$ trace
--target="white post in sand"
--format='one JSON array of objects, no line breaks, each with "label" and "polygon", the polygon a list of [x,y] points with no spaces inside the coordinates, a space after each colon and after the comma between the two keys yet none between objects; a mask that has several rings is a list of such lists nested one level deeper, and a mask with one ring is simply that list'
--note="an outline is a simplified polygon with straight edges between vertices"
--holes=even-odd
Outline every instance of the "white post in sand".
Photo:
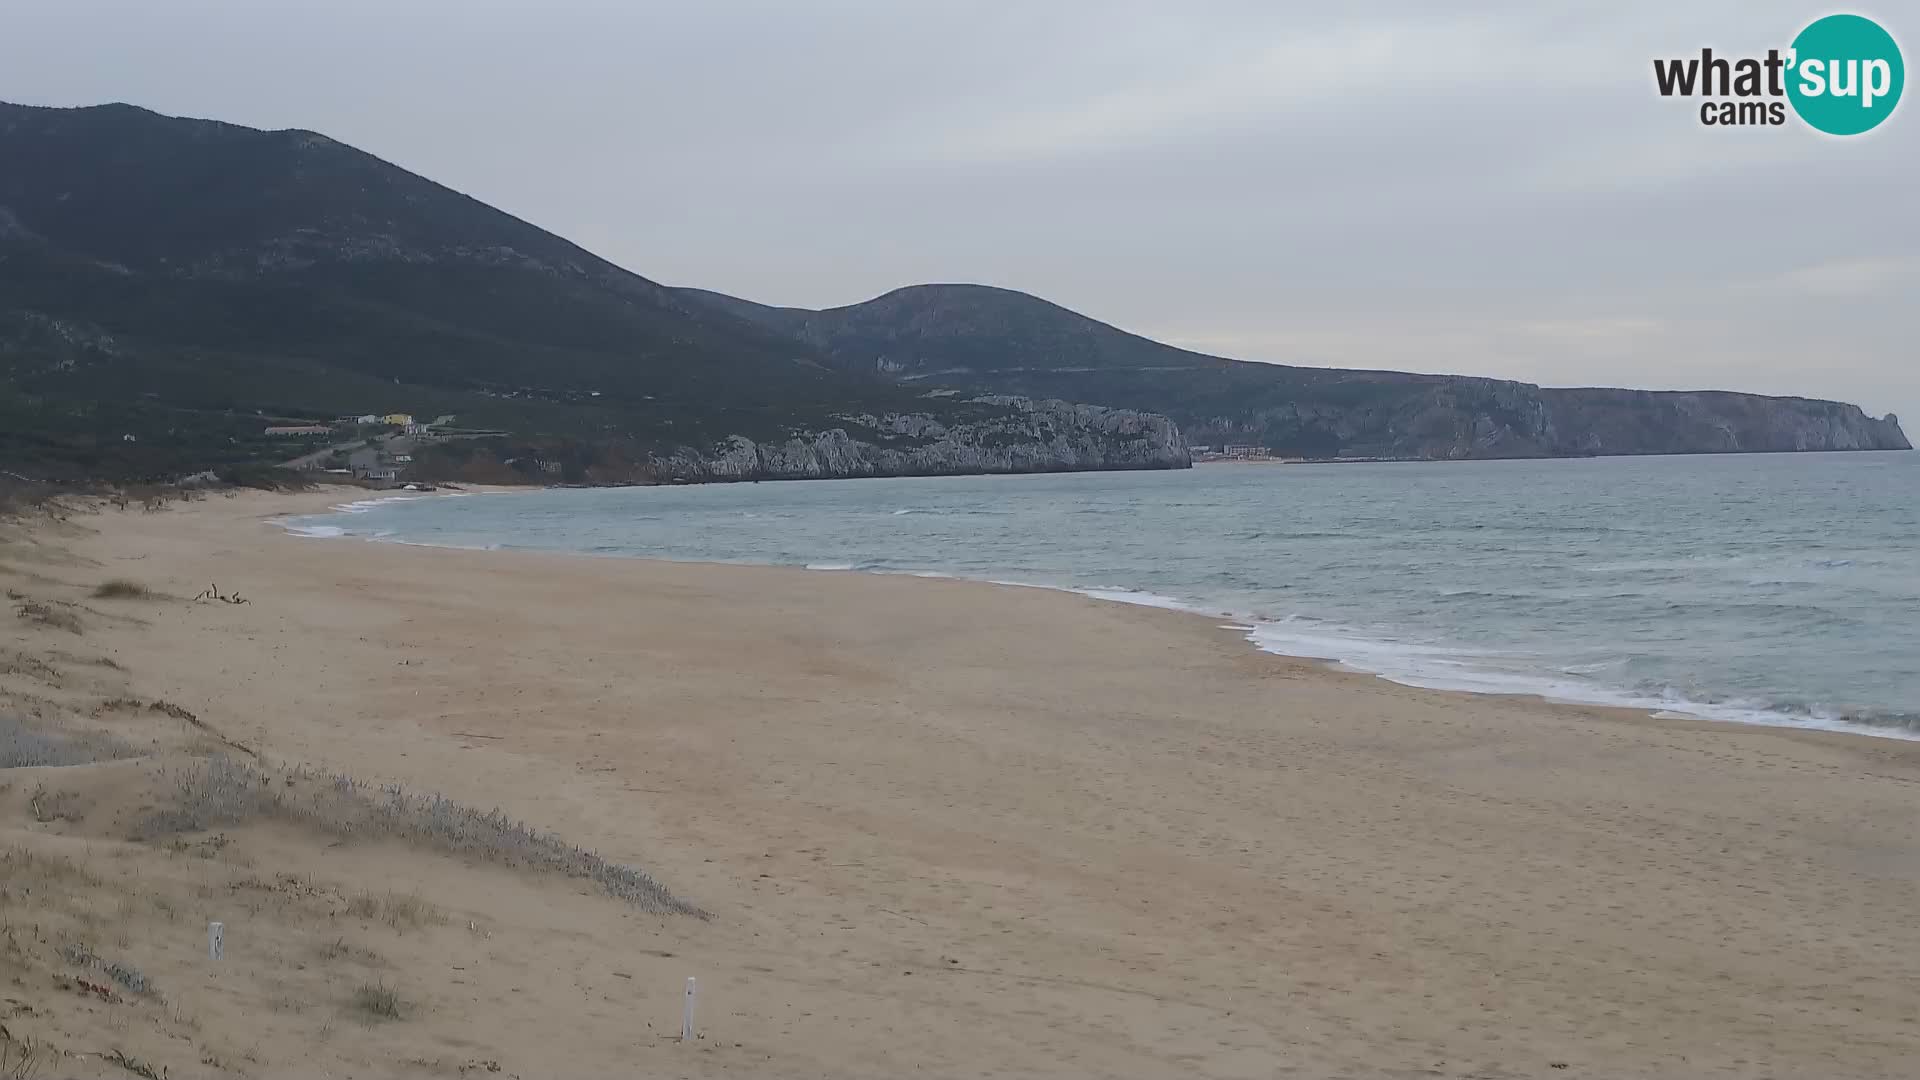
[{"label": "white post in sand", "polygon": [[208,947],[210,960],[217,962],[223,959],[224,945],[224,926],[222,922],[215,921],[208,924]]},{"label": "white post in sand", "polygon": [[697,982],[695,977],[688,977],[686,981],[681,1040],[686,1043],[695,1040],[695,1028],[694,1023]]}]

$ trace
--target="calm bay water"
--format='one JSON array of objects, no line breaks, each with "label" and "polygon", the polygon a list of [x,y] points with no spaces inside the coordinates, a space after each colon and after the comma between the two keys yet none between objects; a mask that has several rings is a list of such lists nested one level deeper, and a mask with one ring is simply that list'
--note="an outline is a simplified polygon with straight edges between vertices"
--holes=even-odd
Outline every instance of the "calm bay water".
[{"label": "calm bay water", "polygon": [[1208,466],[1185,472],[902,479],[586,490],[377,502],[289,523],[309,535],[354,535],[424,544],[939,574],[1069,588],[1130,601],[1190,607],[1245,625],[1254,644],[1279,653],[1329,658],[1409,684],[1640,706],[1720,719],[1920,734],[1920,452],[1281,466]]}]

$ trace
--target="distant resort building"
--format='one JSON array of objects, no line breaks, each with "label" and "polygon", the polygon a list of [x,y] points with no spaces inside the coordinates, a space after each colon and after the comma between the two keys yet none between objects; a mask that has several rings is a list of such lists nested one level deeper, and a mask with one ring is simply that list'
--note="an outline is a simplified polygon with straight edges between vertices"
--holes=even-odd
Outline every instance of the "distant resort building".
[{"label": "distant resort building", "polygon": [[395,412],[384,414],[364,414],[356,416],[343,416],[334,422],[339,425],[351,425],[374,426],[383,425],[406,428],[408,434],[419,434],[436,425],[445,426],[451,424],[455,417],[451,414],[444,415],[430,424],[416,421],[413,414]]},{"label": "distant resort building", "polygon": [[1243,444],[1239,445],[1230,444],[1224,447],[1224,456],[1230,458],[1250,459],[1255,458],[1265,458],[1271,456],[1269,449],[1263,446]]}]

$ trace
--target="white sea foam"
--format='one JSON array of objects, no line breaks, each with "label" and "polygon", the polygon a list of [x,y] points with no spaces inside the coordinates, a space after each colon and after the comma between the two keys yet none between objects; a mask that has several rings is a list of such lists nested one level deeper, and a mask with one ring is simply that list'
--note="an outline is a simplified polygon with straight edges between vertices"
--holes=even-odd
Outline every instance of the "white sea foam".
[{"label": "white sea foam", "polygon": [[[383,496],[336,504],[328,508],[332,513],[357,515],[369,512],[385,504],[407,502],[436,498],[457,498],[506,493],[502,492],[438,491]],[[269,523],[279,526],[296,535],[318,538],[335,538],[360,534],[342,525],[322,524],[314,520],[322,515],[307,515],[300,517],[285,517],[269,519]],[[369,539],[381,539],[377,533]],[[453,546],[453,545],[422,545],[417,546]]]},{"label": "white sea foam", "polygon": [[1713,703],[1694,701],[1671,689],[1657,695],[1622,692],[1576,676],[1618,665],[1619,660],[1561,667],[1567,678],[1497,669],[1498,658],[1474,650],[1388,641],[1321,627],[1303,631],[1301,620],[1267,620],[1238,616],[1172,597],[1125,588],[1070,588],[998,579],[994,584],[1065,591],[1108,601],[1244,620],[1222,628],[1241,631],[1256,648],[1276,655],[1328,661],[1344,669],[1375,675],[1388,681],[1417,688],[1487,694],[1533,696],[1558,704],[1616,707],[1653,712],[1656,716],[1835,731],[1920,742],[1920,731],[1852,723],[1816,709],[1805,715],[1782,712],[1759,702],[1735,701]]},{"label": "white sea foam", "polygon": [[329,509],[335,512],[356,514],[367,512],[383,504],[414,501],[435,496],[427,494],[386,496],[333,505]]},{"label": "white sea foam", "polygon": [[337,526],[303,523],[285,519],[277,519],[273,522],[295,535],[314,538],[333,538],[347,535],[346,530]]},{"label": "white sea foam", "polygon": [[[1399,684],[1429,689],[1490,694],[1535,696],[1560,704],[1605,706],[1649,711],[1659,716],[1838,731],[1906,740],[1920,740],[1920,732],[1851,723],[1814,709],[1807,716],[1782,712],[1761,702],[1733,701],[1710,703],[1691,700],[1670,688],[1661,694],[1640,694],[1613,689],[1588,680],[1500,670],[1488,666],[1492,658],[1469,651],[1421,646],[1325,633],[1303,634],[1280,623],[1260,623],[1248,629],[1247,639],[1264,652],[1331,661],[1344,668],[1372,674]],[[1591,665],[1569,665],[1569,673]]]},{"label": "white sea foam", "polygon": [[490,552],[503,550],[503,545],[497,543],[477,544],[461,544],[443,541],[428,542],[403,539],[390,532],[383,531],[378,533],[370,534],[365,537],[368,541],[407,546],[469,551],[477,551]]},{"label": "white sea foam", "polygon": [[1216,611],[1176,598],[1123,587],[1098,587],[1094,588],[1074,588],[1065,590],[1098,599],[1149,607],[1208,615],[1218,615],[1231,617],[1231,613]]}]

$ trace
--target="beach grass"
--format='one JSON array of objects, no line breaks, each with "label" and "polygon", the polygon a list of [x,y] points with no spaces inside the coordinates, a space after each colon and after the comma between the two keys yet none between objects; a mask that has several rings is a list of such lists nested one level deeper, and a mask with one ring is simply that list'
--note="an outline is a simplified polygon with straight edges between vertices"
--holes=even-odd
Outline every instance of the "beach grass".
[{"label": "beach grass", "polygon": [[140,751],[124,741],[101,732],[51,732],[34,727],[14,716],[0,714],[0,769],[27,767],[61,767],[89,764],[138,756]]},{"label": "beach grass", "polygon": [[416,894],[369,892],[360,892],[348,903],[348,915],[380,922],[396,930],[443,924],[447,921],[445,911]]},{"label": "beach grass", "polygon": [[16,602],[16,614],[18,618],[38,625],[79,635],[84,633],[84,625],[70,605],[54,604],[10,594]]},{"label": "beach grass", "polygon": [[346,775],[294,769],[276,774],[216,753],[177,774],[172,804],[152,813],[136,830],[143,837],[201,831],[263,819],[297,823],[343,839],[362,837],[398,839],[437,851],[592,880],[608,894],[652,913],[706,916],[698,907],[676,897],[647,871],[613,862],[495,810],[482,812],[436,794],[415,795],[396,785],[374,787]]},{"label": "beach grass", "polygon": [[407,1004],[401,999],[396,990],[382,982],[363,984],[355,989],[352,1000],[355,1010],[368,1017],[378,1020],[397,1020],[403,1018]]}]

